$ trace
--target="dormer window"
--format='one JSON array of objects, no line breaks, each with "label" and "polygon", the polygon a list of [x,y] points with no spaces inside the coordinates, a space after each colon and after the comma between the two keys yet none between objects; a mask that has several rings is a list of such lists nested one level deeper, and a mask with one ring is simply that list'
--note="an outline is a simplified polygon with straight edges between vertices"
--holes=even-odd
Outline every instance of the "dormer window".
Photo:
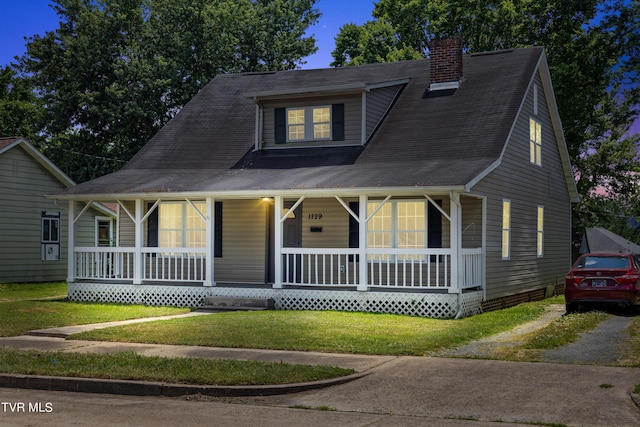
[{"label": "dormer window", "polygon": [[324,140],[331,140],[331,107],[327,106],[314,106],[316,107],[290,108],[287,109],[287,142],[303,141]]},{"label": "dormer window", "polygon": [[274,109],[275,127],[275,144],[310,142],[309,143],[329,141],[344,141],[344,104],[300,106]]}]

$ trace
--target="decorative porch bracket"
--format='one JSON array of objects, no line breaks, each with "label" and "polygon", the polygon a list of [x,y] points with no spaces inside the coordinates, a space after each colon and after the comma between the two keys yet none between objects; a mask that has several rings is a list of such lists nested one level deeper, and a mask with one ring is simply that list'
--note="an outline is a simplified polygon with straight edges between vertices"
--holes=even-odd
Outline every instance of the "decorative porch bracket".
[{"label": "decorative porch bracket", "polygon": [[368,291],[368,280],[367,257],[366,248],[367,250],[367,224],[392,196],[388,195],[374,210],[368,217],[367,214],[368,196],[364,195],[359,195],[359,212],[357,216],[342,199],[336,195],[335,198],[343,207],[359,224],[359,246],[358,259],[360,260],[359,265],[359,282],[357,286],[358,291]]},{"label": "decorative porch bracket", "polygon": [[274,248],[275,246],[274,255],[275,262],[274,271],[274,281],[273,288],[280,289],[283,287],[282,278],[282,256],[283,234],[283,223],[292,212],[302,203],[306,196],[301,196],[295,204],[282,216],[283,204],[283,200],[282,196],[275,196],[274,199],[274,226]]}]

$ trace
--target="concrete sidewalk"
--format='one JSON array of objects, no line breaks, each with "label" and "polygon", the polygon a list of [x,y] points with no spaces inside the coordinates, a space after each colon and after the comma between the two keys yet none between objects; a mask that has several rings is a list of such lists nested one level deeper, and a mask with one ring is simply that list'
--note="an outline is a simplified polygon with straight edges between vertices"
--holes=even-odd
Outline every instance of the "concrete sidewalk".
[{"label": "concrete sidewalk", "polygon": [[0,374],[0,387],[29,388],[69,391],[77,391],[139,395],[157,395],[174,396],[192,394],[201,394],[213,396],[245,396],[285,394],[326,387],[351,381],[366,375],[374,368],[396,358],[395,356],[374,356],[331,353],[245,349],[174,345],[108,342],[99,341],[67,340],[68,336],[81,332],[129,324],[186,317],[216,314],[209,312],[192,312],[187,314],[112,322],[45,329],[31,331],[26,335],[0,338],[0,346],[13,349],[47,352],[109,353],[130,352],[145,356],[196,358],[246,360],[319,366],[336,366],[355,370],[355,374],[335,379],[304,383],[270,386],[205,386],[159,383],[155,382],[53,377],[22,375]]}]

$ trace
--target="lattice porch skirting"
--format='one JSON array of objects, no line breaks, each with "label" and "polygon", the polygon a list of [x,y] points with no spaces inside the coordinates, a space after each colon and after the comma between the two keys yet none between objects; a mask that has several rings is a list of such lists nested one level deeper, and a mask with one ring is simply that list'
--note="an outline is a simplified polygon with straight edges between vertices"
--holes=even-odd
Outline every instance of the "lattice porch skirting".
[{"label": "lattice porch skirting", "polygon": [[460,294],[446,294],[342,291],[328,290],[251,288],[185,286],[137,285],[119,284],[69,283],[68,298],[74,301],[97,302],[112,302],[133,304],[162,305],[185,307],[201,307],[206,296],[244,297],[249,298],[273,298],[276,309],[295,310],[332,310],[398,314],[436,318],[451,318],[457,315],[466,316],[480,313],[483,293],[479,291]]}]

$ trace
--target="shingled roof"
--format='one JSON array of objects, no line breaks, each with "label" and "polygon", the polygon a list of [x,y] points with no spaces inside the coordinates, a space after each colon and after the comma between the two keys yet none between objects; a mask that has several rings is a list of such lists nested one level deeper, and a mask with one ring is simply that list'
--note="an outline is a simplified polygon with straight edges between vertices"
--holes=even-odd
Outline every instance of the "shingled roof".
[{"label": "shingled roof", "polygon": [[[394,187],[425,187],[452,188],[465,186],[499,159],[524,96],[543,54],[543,48],[536,47],[480,54],[464,55],[464,79],[458,89],[435,94],[429,92],[429,59],[341,68],[219,75],[205,87],[119,171],[68,189],[57,197],[64,198],[99,195],[132,195],[169,192],[220,194],[256,192],[261,193],[275,190]],[[333,154],[299,148],[277,167],[268,161],[246,158],[255,145],[255,100],[246,94],[269,91],[275,93],[330,90],[338,87],[355,87],[400,80],[408,82],[385,119],[363,148]]]}]

